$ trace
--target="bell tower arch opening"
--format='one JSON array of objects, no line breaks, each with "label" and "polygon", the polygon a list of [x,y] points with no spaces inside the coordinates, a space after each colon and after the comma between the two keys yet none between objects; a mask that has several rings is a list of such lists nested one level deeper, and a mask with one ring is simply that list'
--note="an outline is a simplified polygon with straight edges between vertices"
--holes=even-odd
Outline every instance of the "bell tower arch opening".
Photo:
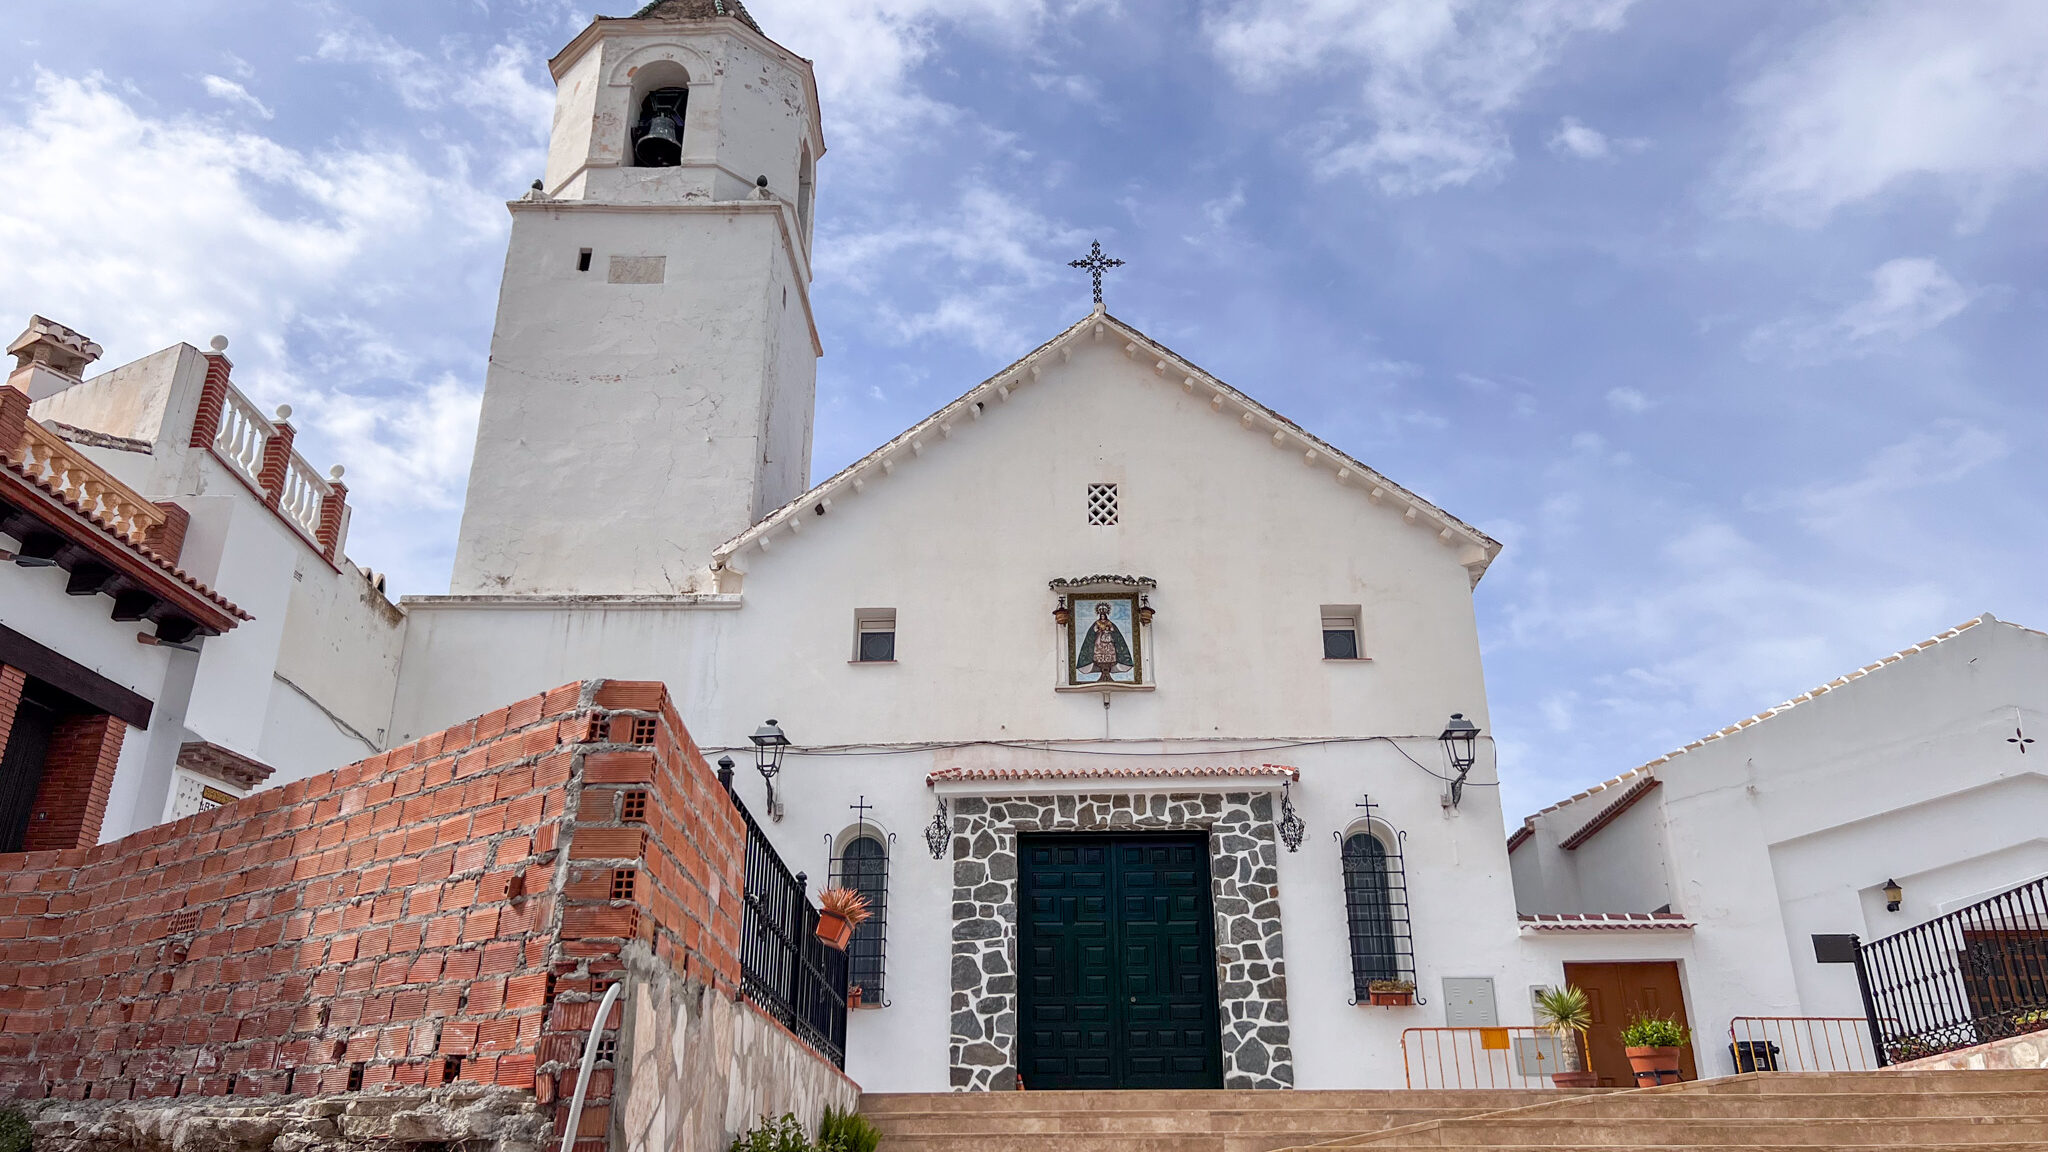
[{"label": "bell tower arch opening", "polygon": [[673,60],[657,59],[648,62],[636,70],[633,77],[629,107],[634,112],[625,154],[632,166],[648,168],[681,166],[683,158],[683,144],[690,91],[690,76],[681,64]]}]

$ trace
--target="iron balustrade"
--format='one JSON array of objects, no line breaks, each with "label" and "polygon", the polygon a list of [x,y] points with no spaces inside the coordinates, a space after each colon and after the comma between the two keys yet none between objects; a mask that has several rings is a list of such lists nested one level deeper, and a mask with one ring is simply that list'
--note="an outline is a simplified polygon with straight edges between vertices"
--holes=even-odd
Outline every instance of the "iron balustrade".
[{"label": "iron balustrade", "polygon": [[1729,1027],[1729,1054],[1736,1073],[1771,1071],[1812,1072],[1870,1071],[1878,1066],[1865,1019],[1858,1017],[1733,1017]]},{"label": "iron balustrade", "polygon": [[2048,1028],[2048,878],[2043,878],[1860,947],[1858,956],[1868,988],[1869,1027],[1884,1063],[1894,1064]]},{"label": "iron balustrade", "polygon": [[719,776],[746,829],[744,918],[741,945],[742,993],[843,1070],[847,1015],[848,966],[846,953],[824,945],[815,932],[820,914],[806,894],[807,876],[791,873],[734,790],[730,770],[722,770]]},{"label": "iron balustrade", "polygon": [[1529,1026],[1505,1027],[1424,1027],[1404,1029],[1401,1037],[1406,1085],[1410,1089],[1555,1089],[1553,1074],[1563,1070],[1565,1044],[1578,1045],[1577,1036],[1562,1038],[1547,1029]]}]

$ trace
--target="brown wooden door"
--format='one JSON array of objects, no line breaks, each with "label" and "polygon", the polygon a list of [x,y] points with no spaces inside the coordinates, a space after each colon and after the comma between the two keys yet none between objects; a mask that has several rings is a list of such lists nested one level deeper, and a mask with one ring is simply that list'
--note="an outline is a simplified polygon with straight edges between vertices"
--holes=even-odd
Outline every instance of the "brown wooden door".
[{"label": "brown wooden door", "polygon": [[[1634,1077],[1620,1039],[1621,1028],[1636,1015],[1674,1016],[1692,1030],[1686,1015],[1678,968],[1676,962],[1630,962],[1622,963],[1565,963],[1565,981],[1585,991],[1594,1021],[1588,1035],[1589,1061],[1602,1087],[1635,1087]],[[1686,1080],[1698,1079],[1693,1045],[1681,1051],[1681,1070]]]}]

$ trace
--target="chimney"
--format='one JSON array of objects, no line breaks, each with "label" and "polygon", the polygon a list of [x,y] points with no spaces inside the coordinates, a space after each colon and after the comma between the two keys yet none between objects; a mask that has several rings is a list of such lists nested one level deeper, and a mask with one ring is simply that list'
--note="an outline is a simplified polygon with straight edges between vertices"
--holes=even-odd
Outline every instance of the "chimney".
[{"label": "chimney", "polygon": [[32,401],[39,400],[80,383],[84,368],[101,356],[102,348],[79,333],[38,315],[32,316],[26,331],[7,347],[7,352],[16,358],[17,363],[7,382],[9,386],[26,393]]}]

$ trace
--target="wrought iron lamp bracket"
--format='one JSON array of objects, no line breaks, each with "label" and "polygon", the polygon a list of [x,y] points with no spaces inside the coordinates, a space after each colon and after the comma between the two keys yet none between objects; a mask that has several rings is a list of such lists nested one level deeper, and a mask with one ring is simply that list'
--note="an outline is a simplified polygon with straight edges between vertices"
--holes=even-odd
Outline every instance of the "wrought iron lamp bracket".
[{"label": "wrought iron lamp bracket", "polygon": [[947,799],[943,796],[938,796],[936,813],[924,832],[927,848],[932,860],[943,859],[950,837]]}]

